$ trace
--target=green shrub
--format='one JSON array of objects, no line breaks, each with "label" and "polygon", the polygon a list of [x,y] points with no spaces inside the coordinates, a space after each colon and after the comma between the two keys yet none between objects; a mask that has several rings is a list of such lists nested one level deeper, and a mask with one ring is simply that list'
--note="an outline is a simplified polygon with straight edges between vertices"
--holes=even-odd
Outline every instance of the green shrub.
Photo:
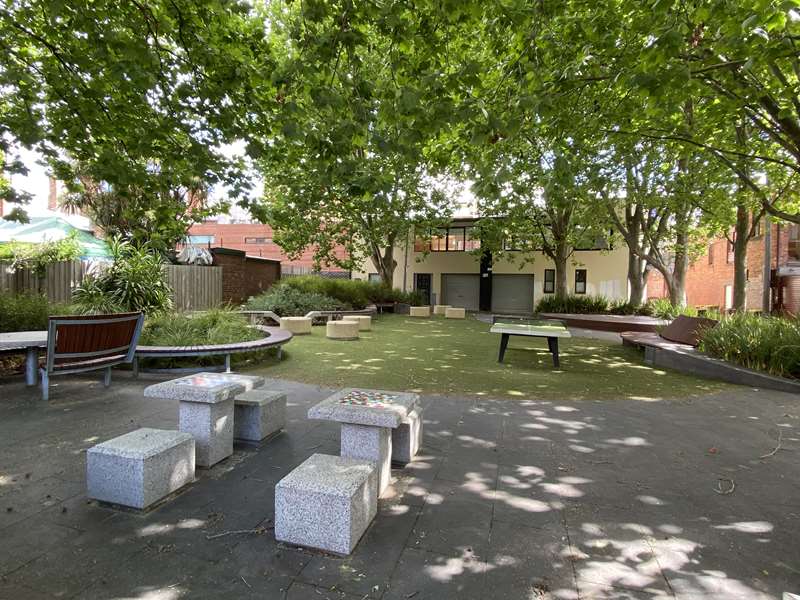
[{"label": "green shrub", "polygon": [[261,295],[250,298],[245,305],[246,310],[270,310],[281,316],[303,316],[313,310],[349,310],[352,306],[322,293],[304,291],[295,287],[281,284],[274,286]]},{"label": "green shrub", "polygon": [[743,313],[739,313],[722,318],[718,325],[705,331],[701,340],[700,349],[712,356],[736,363],[745,367],[764,371],[777,376],[800,378],[800,322],[796,319],[776,317],[764,317]]},{"label": "green shrub", "polygon": [[536,305],[535,312],[540,313],[570,313],[575,314],[606,313],[609,308],[609,303],[608,299],[602,296],[578,295],[570,295],[563,297],[553,296],[544,296]]},{"label": "green shrub", "polygon": [[73,293],[73,300],[78,311],[84,313],[96,313],[140,311],[150,315],[172,309],[171,290],[167,283],[161,256],[146,246],[136,247],[127,242],[116,239],[111,241],[109,245],[113,256],[113,263],[95,274],[88,275]]},{"label": "green shrub", "polygon": [[383,283],[358,280],[332,279],[312,275],[289,277],[282,280],[277,287],[287,287],[309,293],[323,294],[357,310],[364,309],[368,304],[399,302],[415,305],[423,305],[423,298],[421,293],[416,291],[406,292],[391,287]]},{"label": "green shrub", "polygon": [[141,337],[140,344],[147,345],[185,346],[229,343],[259,339],[263,334],[251,327],[245,317],[227,308],[219,308],[196,314],[184,314],[162,313],[147,317]]},{"label": "green shrub", "polygon": [[38,330],[43,330],[47,328],[48,318],[50,314],[50,306],[45,296],[32,294],[20,294],[0,293],[0,332],[8,332]]},{"label": "green shrub", "polygon": [[688,306],[674,306],[668,298],[651,299],[647,304],[649,308],[649,314],[654,317],[661,319],[671,320],[681,315],[696,317],[698,314],[696,308]]},{"label": "green shrub", "polygon": [[44,295],[23,293],[23,294],[0,293],[0,332],[7,332],[41,330],[47,329],[49,316],[56,315],[68,315],[76,312],[73,306],[49,303]]}]

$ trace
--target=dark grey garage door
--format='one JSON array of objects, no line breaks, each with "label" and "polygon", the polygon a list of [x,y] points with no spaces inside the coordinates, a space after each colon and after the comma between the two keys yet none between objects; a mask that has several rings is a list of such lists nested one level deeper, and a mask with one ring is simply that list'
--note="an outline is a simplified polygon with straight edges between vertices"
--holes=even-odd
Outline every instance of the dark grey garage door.
[{"label": "dark grey garage door", "polygon": [[494,274],[492,278],[492,299],[491,304],[492,312],[499,313],[532,313],[534,296],[534,275],[500,275]]},{"label": "dark grey garage door", "polygon": [[455,307],[462,307],[470,311],[477,311],[479,306],[479,300],[480,276],[476,274],[442,274],[442,292],[443,296],[442,303],[451,305]]}]

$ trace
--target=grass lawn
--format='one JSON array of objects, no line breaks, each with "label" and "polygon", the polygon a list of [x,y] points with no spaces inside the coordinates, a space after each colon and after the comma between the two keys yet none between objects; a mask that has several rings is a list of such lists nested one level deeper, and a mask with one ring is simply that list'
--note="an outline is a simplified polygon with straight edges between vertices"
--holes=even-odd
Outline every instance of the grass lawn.
[{"label": "grass lawn", "polygon": [[311,335],[297,336],[284,347],[284,361],[257,369],[267,376],[333,387],[366,387],[449,395],[473,395],[493,398],[570,399],[609,399],[616,398],[642,400],[687,397],[724,389],[724,384],[649,367],[643,363],[643,355],[634,349],[592,339],[576,338],[560,341],[561,370],[554,370],[545,339],[512,337],[503,364],[497,362],[500,335],[489,333],[489,325],[470,318],[463,320],[447,320],[443,318],[415,319],[399,315],[384,315],[373,319],[373,331],[362,333],[358,341],[336,341],[325,338],[325,327],[315,327]]}]

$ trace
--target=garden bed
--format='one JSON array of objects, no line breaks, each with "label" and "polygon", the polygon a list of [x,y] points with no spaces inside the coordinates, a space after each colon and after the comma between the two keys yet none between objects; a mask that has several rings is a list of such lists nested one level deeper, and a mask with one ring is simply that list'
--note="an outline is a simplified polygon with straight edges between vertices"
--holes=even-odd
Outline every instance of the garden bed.
[{"label": "garden bed", "polygon": [[[231,355],[259,351],[277,348],[279,360],[282,346],[293,338],[291,333],[276,327],[257,326],[252,326],[266,335],[258,339],[227,343],[191,346],[153,346],[139,345],[136,350],[133,365],[134,376],[137,376],[139,371],[154,372],[185,372],[195,370],[191,367],[161,368],[139,368],[139,360],[148,358],[155,359],[198,357],[225,356],[225,371],[230,373]],[[198,366],[197,369],[208,370],[208,366]]]}]

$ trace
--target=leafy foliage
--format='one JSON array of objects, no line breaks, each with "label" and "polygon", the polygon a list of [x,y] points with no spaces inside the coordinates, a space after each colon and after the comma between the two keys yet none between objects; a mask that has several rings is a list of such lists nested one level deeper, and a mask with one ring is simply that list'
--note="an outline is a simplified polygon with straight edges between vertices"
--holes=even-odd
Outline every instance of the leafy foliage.
[{"label": "leafy foliage", "polygon": [[213,344],[224,344],[258,339],[264,335],[249,325],[246,318],[230,309],[220,308],[196,314],[187,314],[161,313],[147,317],[141,337],[141,345],[187,346]]},{"label": "leafy foliage", "polygon": [[647,309],[650,315],[656,318],[671,320],[681,315],[692,316],[697,316],[698,312],[694,307],[682,305],[675,305],[667,298],[661,298],[648,301],[647,305]]},{"label": "leafy foliage", "polygon": [[248,106],[257,97],[263,110],[269,110],[271,57],[263,23],[249,3],[223,0],[162,0],[120,3],[112,0],[60,2],[27,0],[4,4],[0,11],[0,42],[4,55],[0,70],[0,150],[8,150],[10,136],[26,147],[33,147],[48,158],[59,180],[74,181],[73,159],[85,167],[85,172],[94,182],[105,182],[123,195],[132,189],[155,202],[161,195],[201,180],[206,185],[227,184],[235,195],[246,185],[242,159],[227,158],[221,147],[243,133]]},{"label": "leafy foliage", "polygon": [[280,285],[311,292],[320,293],[333,298],[355,309],[360,310],[373,303],[400,302],[420,306],[422,298],[418,292],[404,292],[380,282],[326,278],[314,276],[288,277],[281,281]]},{"label": "leafy foliage", "polygon": [[56,307],[52,307],[45,296],[33,294],[15,294],[2,292],[0,296],[0,332],[8,332],[38,330],[43,330],[47,328],[49,314],[57,313]]},{"label": "leafy foliage", "polygon": [[166,280],[161,256],[146,245],[137,247],[126,241],[114,238],[109,245],[114,260],[110,265],[100,268],[99,272],[87,275],[79,286],[73,293],[73,300],[77,309],[84,313],[96,313],[142,311],[147,314],[152,314],[167,311],[172,307],[171,290]]},{"label": "leafy foliage", "polygon": [[245,305],[246,310],[270,310],[281,316],[303,316],[314,310],[349,310],[351,306],[324,294],[310,291],[305,291],[301,289],[284,285],[275,285],[263,294],[250,298]]},{"label": "leafy foliage", "polygon": [[713,356],[739,364],[745,367],[765,371],[774,375],[787,377],[800,378],[800,323],[797,319],[777,317],[765,317],[744,313],[724,317],[715,327],[705,330],[700,345],[701,350]]},{"label": "leafy foliage", "polygon": [[32,271],[40,277],[44,275],[47,265],[58,262],[74,260],[80,256],[81,247],[77,239],[77,233],[73,231],[64,239],[53,241],[47,241],[39,244],[19,242],[12,242],[0,245],[0,260],[11,260],[11,269],[27,269]]},{"label": "leafy foliage", "polygon": [[535,313],[549,313],[596,314],[608,312],[609,307],[609,302],[607,298],[603,296],[579,295],[571,295],[563,296],[549,295],[542,298],[537,304],[535,308]]}]

